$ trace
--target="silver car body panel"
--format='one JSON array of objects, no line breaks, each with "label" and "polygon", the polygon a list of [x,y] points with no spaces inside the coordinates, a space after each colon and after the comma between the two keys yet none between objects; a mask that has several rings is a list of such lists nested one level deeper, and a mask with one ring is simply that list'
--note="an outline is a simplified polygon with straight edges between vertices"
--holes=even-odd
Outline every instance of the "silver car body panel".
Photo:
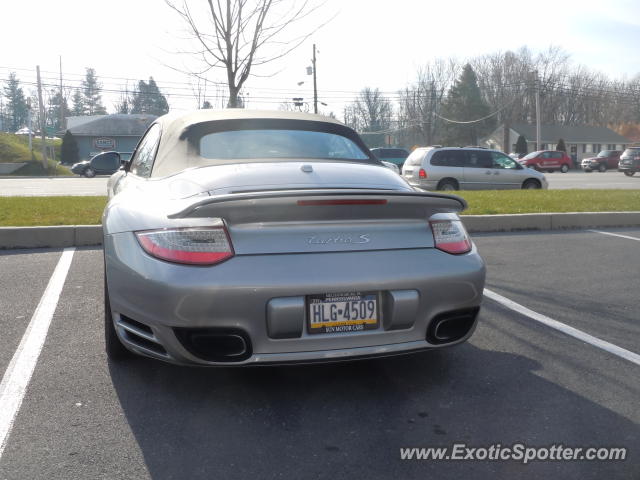
[{"label": "silver car body panel", "polygon": [[[481,305],[486,267],[474,246],[468,254],[452,255],[436,249],[428,220],[455,220],[466,205],[460,197],[415,191],[405,180],[382,165],[321,160],[315,161],[252,162],[193,168],[167,177],[144,179],[120,170],[109,181],[110,200],[103,216],[105,271],[114,326],[124,346],[137,353],[179,364],[217,365],[230,363],[205,360],[191,353],[178,338],[175,329],[224,328],[245,332],[251,344],[251,356],[233,364],[289,363],[336,360],[402,353],[456,344],[471,336],[475,323],[464,336],[443,344],[427,341],[427,330],[434,316],[462,309],[476,309]],[[162,261],[144,252],[134,232],[168,228],[224,226],[228,231],[235,255],[222,263],[210,266],[193,266]],[[306,296],[345,292],[374,292],[378,301],[380,322],[376,329],[354,332],[312,334],[307,332]],[[371,204],[314,206],[313,201],[374,200]],[[134,343],[129,334],[141,340]]]}]

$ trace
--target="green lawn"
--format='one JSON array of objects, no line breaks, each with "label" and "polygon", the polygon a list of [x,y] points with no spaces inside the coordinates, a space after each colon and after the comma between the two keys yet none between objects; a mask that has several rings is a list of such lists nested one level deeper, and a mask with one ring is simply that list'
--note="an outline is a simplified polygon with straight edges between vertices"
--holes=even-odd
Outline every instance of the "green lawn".
[{"label": "green lawn", "polygon": [[41,146],[41,139],[38,137],[32,137],[33,147],[33,155],[28,146],[28,136],[5,133],[0,133],[0,163],[17,163],[28,162],[23,167],[13,173],[14,176],[35,176],[52,175],[59,176],[72,175],[69,169],[56,163],[60,160],[61,139],[46,139],[47,145],[54,145],[55,155],[55,159],[48,159],[48,167],[46,172],[42,165]]},{"label": "green lawn", "polygon": [[102,213],[107,201],[107,197],[85,196],[75,196],[73,197],[0,197],[0,226],[40,226],[63,225],[81,225],[100,224]]},{"label": "green lawn", "polygon": [[516,190],[494,191],[463,191],[454,193],[464,198],[468,203],[469,207],[464,213],[465,215],[498,214],[581,212],[623,211],[640,211],[640,190]]},{"label": "green lawn", "polygon": [[[510,191],[479,191],[455,192],[467,200],[470,208],[463,213],[467,215],[493,214],[565,212],[632,211],[640,211],[640,190],[514,190]],[[102,212],[107,202],[106,197],[0,197],[0,226],[27,226],[100,224]]]}]

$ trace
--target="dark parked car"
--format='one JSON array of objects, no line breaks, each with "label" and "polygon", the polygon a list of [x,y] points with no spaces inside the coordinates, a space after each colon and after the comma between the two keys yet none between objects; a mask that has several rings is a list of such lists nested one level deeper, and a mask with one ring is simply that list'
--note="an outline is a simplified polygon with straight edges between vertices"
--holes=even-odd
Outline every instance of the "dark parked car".
[{"label": "dark parked car", "polygon": [[378,148],[373,148],[369,150],[380,160],[388,162],[393,163],[398,166],[400,170],[406,159],[409,155],[409,153],[406,149],[400,148],[385,148],[382,147]]},{"label": "dark parked car", "polygon": [[604,172],[609,169],[617,169],[620,157],[622,152],[618,150],[601,150],[596,157],[586,158],[582,160],[581,165],[582,169],[586,172],[590,172],[597,169],[600,172]]},{"label": "dark parked car", "polygon": [[98,174],[112,175],[114,173],[121,167],[121,155],[117,152],[112,151],[98,154],[90,160],[77,163],[71,167],[71,171],[76,174],[90,178]]},{"label": "dark parked car", "polygon": [[618,166],[618,171],[622,171],[625,175],[629,176],[633,176],[636,172],[640,172],[640,146],[634,146],[626,149],[621,156]]}]

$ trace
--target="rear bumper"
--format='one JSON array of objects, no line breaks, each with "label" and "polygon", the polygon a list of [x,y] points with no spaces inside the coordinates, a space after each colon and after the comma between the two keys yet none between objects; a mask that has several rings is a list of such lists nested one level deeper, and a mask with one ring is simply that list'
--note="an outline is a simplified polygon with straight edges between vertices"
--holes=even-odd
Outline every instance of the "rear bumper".
[{"label": "rear bumper", "polygon": [[[214,365],[325,362],[397,354],[452,345],[467,340],[475,327],[475,318],[464,335],[449,342],[427,341],[427,330],[433,319],[442,313],[477,308],[481,304],[485,275],[485,266],[475,249],[466,255],[452,256],[432,248],[357,252],[332,252],[308,254],[254,255],[238,256],[214,267],[192,267],[166,263],[147,256],[140,248],[131,232],[105,236],[106,271],[114,323],[121,339],[128,348],[138,353],[178,364]],[[357,332],[326,334],[307,334],[305,296],[313,294],[347,292],[379,292],[380,325],[377,329]],[[176,336],[176,328],[191,329],[217,328],[242,332],[250,343],[251,355],[238,361],[210,361],[193,354]]]}]

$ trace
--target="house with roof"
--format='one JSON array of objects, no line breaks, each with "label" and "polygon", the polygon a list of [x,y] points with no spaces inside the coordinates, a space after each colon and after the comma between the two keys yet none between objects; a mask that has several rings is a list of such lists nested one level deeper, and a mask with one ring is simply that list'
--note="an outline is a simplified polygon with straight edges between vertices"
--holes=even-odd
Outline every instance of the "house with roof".
[{"label": "house with roof", "polygon": [[[555,125],[541,125],[541,145],[540,150],[555,150],[557,144],[560,139],[564,140],[568,153],[576,162],[580,162],[583,158],[593,156],[602,150],[624,150],[632,141],[608,128],[582,125],[575,126]],[[527,142],[528,152],[536,151],[536,125],[515,122],[509,130],[509,148],[503,148],[504,126],[500,126],[485,139],[484,143],[487,147],[501,149],[507,153],[514,152],[517,140],[520,135],[524,136]]]},{"label": "house with roof", "polygon": [[106,151],[118,151],[125,160],[129,157],[146,129],[158,117],[148,114],[113,114],[109,115],[79,116],[66,117],[67,130],[71,132],[77,141],[80,160],[90,159],[97,154]]}]

